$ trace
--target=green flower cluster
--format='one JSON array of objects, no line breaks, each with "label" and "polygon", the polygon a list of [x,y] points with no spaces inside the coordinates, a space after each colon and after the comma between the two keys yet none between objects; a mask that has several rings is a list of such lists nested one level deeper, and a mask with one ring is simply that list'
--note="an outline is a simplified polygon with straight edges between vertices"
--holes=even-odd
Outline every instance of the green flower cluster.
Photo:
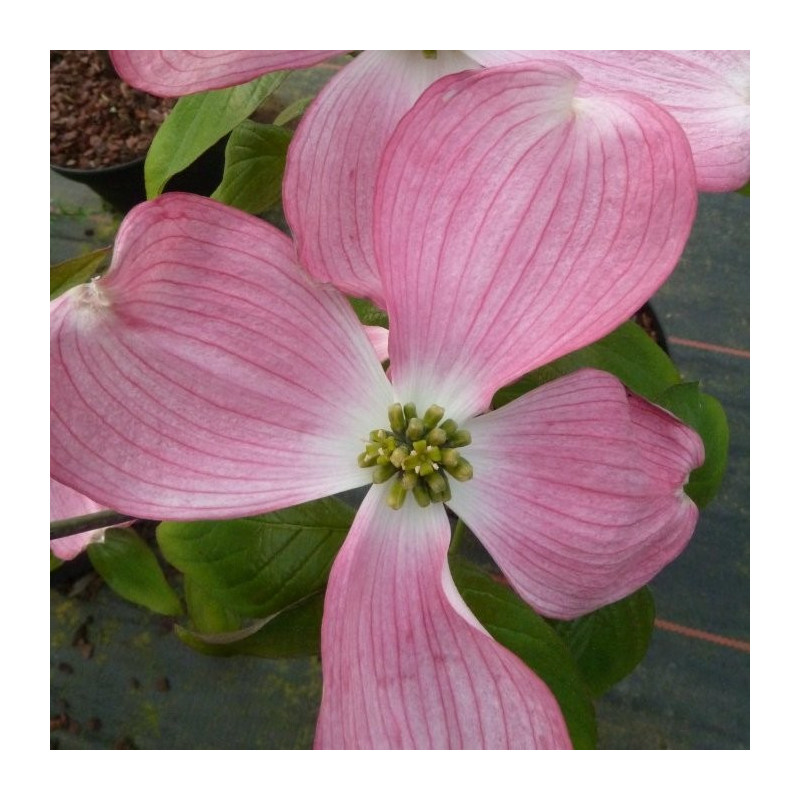
[{"label": "green flower cluster", "polygon": [[444,409],[437,405],[430,406],[422,417],[418,417],[415,403],[395,403],[388,409],[389,429],[371,430],[365,449],[358,457],[360,467],[372,468],[373,483],[379,484],[395,478],[386,499],[390,507],[398,509],[402,506],[409,490],[422,508],[434,502],[447,502],[451,496],[448,475],[460,481],[469,480],[473,474],[472,465],[456,451],[471,443],[471,435],[450,418],[443,421]]}]

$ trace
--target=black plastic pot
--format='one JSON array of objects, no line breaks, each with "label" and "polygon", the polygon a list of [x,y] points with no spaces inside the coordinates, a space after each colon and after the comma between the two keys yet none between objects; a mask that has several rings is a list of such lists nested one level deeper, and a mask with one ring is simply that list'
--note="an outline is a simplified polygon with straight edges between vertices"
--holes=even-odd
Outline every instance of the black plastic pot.
[{"label": "black plastic pot", "polygon": [[[51,169],[63,177],[86,185],[122,214],[126,213],[134,206],[146,200],[144,176],[144,156],[133,161],[114,166],[92,169],[77,169],[51,164]],[[216,189],[222,178],[224,167],[224,152],[228,137],[224,137],[207,151],[184,171],[174,176],[167,184],[165,191],[182,191],[208,196]]]},{"label": "black plastic pot", "polygon": [[658,345],[667,355],[670,355],[668,346],[667,337],[657,315],[649,302],[648,302],[637,311],[633,319]]}]

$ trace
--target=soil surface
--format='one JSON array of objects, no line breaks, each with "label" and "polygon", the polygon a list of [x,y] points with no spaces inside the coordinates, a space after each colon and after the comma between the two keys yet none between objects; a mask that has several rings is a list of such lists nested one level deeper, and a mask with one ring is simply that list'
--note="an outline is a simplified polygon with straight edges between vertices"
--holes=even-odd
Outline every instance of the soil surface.
[{"label": "soil surface", "polygon": [[114,70],[106,51],[80,50],[51,50],[50,73],[51,122],[50,143],[51,164],[78,169],[91,169],[125,163],[145,155],[153,137],[176,100],[156,97],[134,89],[122,81]]}]

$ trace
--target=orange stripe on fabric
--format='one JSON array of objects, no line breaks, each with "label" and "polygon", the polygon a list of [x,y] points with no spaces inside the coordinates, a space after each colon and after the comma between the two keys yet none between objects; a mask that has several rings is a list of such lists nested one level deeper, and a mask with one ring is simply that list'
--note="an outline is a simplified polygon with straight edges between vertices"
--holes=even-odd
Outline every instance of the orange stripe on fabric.
[{"label": "orange stripe on fabric", "polygon": [[726,354],[749,359],[750,355],[748,350],[734,348],[682,338],[669,336],[668,339],[669,343],[699,349]]},{"label": "orange stripe on fabric", "polygon": [[749,642],[730,638],[685,626],[665,620],[656,618],[654,627],[691,638],[695,638],[715,644],[728,647],[748,653],[750,652],[750,646]]}]

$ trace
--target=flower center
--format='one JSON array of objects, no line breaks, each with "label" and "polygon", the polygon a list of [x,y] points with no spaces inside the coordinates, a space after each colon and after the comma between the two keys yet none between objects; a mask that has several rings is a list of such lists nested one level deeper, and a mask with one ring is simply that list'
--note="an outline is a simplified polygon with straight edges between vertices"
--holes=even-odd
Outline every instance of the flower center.
[{"label": "flower center", "polygon": [[386,500],[390,507],[399,510],[410,490],[420,507],[426,507],[433,502],[447,502],[451,496],[448,476],[460,481],[467,481],[473,476],[472,465],[456,451],[471,443],[471,435],[450,418],[441,421],[444,416],[444,408],[432,404],[420,418],[413,402],[403,405],[396,403],[388,408],[389,429],[371,430],[365,449],[358,457],[360,467],[372,469],[373,482],[377,484],[394,479]]}]

